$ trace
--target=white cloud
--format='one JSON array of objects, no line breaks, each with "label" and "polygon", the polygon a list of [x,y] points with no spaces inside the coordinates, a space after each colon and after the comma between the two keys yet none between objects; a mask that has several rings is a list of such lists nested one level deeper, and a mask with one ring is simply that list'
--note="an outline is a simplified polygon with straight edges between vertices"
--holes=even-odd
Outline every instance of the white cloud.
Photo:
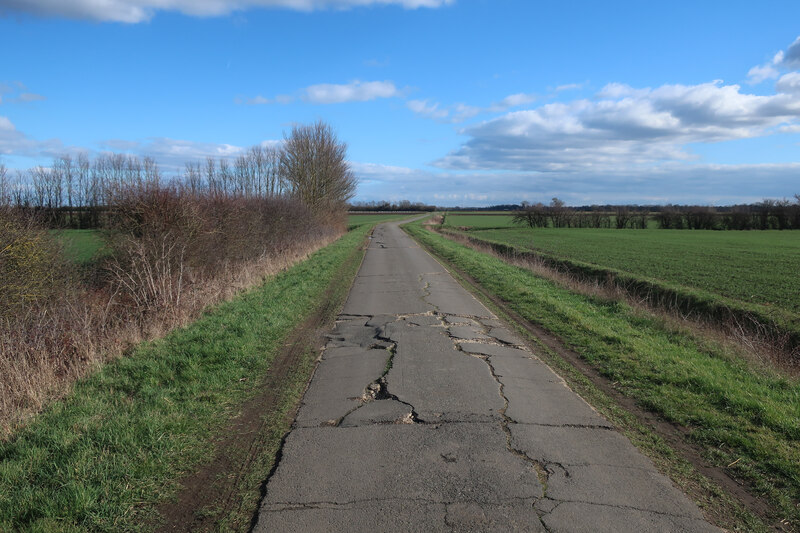
[{"label": "white cloud", "polygon": [[752,84],[757,84],[769,79],[775,79],[780,75],[779,70],[772,64],[764,64],[766,65],[753,66],[748,73],[748,82]]},{"label": "white cloud", "polygon": [[513,107],[517,107],[531,103],[536,100],[536,95],[524,93],[517,93],[508,96],[486,107],[473,106],[462,103],[457,103],[443,108],[440,103],[427,100],[409,100],[405,105],[416,114],[441,122],[450,123],[461,123],[482,113],[491,112],[501,112]]},{"label": "white cloud", "polygon": [[524,93],[517,93],[508,96],[493,104],[487,109],[490,111],[503,111],[513,107],[527,105],[534,102],[537,98],[536,94]]},{"label": "white cloud", "polygon": [[[220,158],[231,160],[245,151],[248,148],[224,143],[201,142],[161,137],[156,137],[141,141],[134,141],[115,139],[105,140],[100,147],[110,151],[130,153],[136,155],[153,157],[164,172],[181,172],[187,162],[203,161],[208,157]],[[272,144],[280,141],[265,141],[260,144]]]},{"label": "white cloud", "polygon": [[410,100],[405,104],[410,110],[419,115],[437,120],[444,120],[448,118],[450,114],[448,110],[439,108],[439,103],[435,102],[432,103],[427,100]]},{"label": "white cloud", "polygon": [[53,139],[41,141],[33,139],[18,130],[12,122],[6,117],[0,115],[0,154],[33,157],[50,157],[67,150],[59,139]]},{"label": "white cloud", "polygon": [[787,47],[786,51],[780,50],[773,56],[772,60],[762,65],[758,65],[751,68],[748,73],[748,83],[753,84],[757,84],[769,79],[774,79],[780,77],[780,68],[793,69],[800,68],[800,36],[792,44]]},{"label": "white cloud", "polygon": [[[654,89],[634,89],[619,83],[605,87],[595,100],[581,99],[566,103],[553,103],[530,110],[515,112],[463,129],[472,138],[455,151],[436,162],[437,166],[456,169],[527,170],[558,172],[629,168],[666,161],[689,160],[694,158],[683,146],[689,143],[709,143],[769,135],[780,126],[796,124],[800,118],[800,93],[763,96],[741,93],[739,85],[726,85],[716,81],[697,85],[667,85]],[[789,77],[783,84],[789,86],[795,77]]]},{"label": "white cloud", "polygon": [[781,53],[780,63],[788,68],[800,68],[800,36],[786,49],[785,53]]},{"label": "white cloud", "polygon": [[260,95],[259,95],[255,97],[247,100],[246,103],[250,105],[259,105],[271,103],[271,100],[268,99]]},{"label": "white cloud", "polygon": [[278,95],[271,99],[260,95],[247,99],[239,97],[234,99],[235,103],[253,105],[276,104],[290,104],[298,98],[306,102],[314,104],[334,104],[352,102],[362,102],[385,98],[402,97],[404,92],[396,87],[392,81],[371,81],[363,82],[359,80],[355,80],[347,84],[318,84],[302,89],[296,95]]},{"label": "white cloud", "polygon": [[565,84],[557,86],[554,91],[556,93],[565,91],[581,89],[584,85],[583,83],[572,83],[570,84]]},{"label": "white cloud", "polygon": [[800,95],[800,72],[791,72],[782,76],[776,83],[776,90],[782,93],[791,93],[796,95]]},{"label": "white cloud", "polygon": [[323,9],[345,9],[364,6],[396,5],[407,9],[428,8],[436,8],[454,3],[456,0],[68,0],[0,0],[0,13],[6,11],[15,11],[28,13],[39,16],[60,17],[129,23],[137,23],[149,20],[159,11],[175,11],[186,15],[206,17],[226,15],[234,12],[257,8],[281,8],[302,11],[311,11]]},{"label": "white cloud", "polygon": [[403,93],[395,87],[394,83],[387,81],[376,81],[364,82],[356,80],[346,84],[319,84],[305,88],[302,92],[302,99],[315,104],[328,104],[352,102],[361,102],[384,98],[400,97]]}]

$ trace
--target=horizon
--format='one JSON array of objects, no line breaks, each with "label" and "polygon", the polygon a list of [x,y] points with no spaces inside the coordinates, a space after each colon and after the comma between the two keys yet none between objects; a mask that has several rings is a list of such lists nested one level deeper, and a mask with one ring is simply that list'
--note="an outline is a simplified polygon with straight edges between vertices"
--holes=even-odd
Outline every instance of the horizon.
[{"label": "horizon", "polygon": [[570,205],[731,205],[794,197],[800,190],[800,31],[800,5],[778,1],[759,11],[720,2],[670,4],[669,9],[623,1],[612,9],[584,2],[540,6],[521,1],[415,0],[243,0],[235,4],[214,0],[196,4],[181,1],[119,0],[110,3],[0,0],[0,45],[7,51],[0,74],[0,160],[13,170],[45,165],[59,154],[85,152],[93,156],[109,151],[154,158],[166,173],[180,172],[185,163],[208,157],[234,157],[252,145],[277,143],[293,124],[325,120],[348,145],[351,165],[360,182],[353,202],[409,200],[443,207],[535,203],[558,197]]}]

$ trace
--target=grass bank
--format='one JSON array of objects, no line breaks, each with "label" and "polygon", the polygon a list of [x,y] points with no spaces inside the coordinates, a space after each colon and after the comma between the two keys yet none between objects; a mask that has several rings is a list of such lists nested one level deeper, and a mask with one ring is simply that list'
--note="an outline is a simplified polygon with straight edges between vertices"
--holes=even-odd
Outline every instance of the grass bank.
[{"label": "grass bank", "polygon": [[[773,509],[770,519],[800,523],[800,382],[777,371],[753,365],[728,348],[676,329],[665,319],[639,311],[621,302],[576,294],[523,268],[515,267],[426,230],[417,223],[404,226],[413,236],[439,256],[505,302],[519,316],[550,331],[613,384],[615,389],[645,409],[685,429],[685,438],[701,449],[705,460],[749,484],[754,492],[768,501]],[[744,531],[758,525],[744,523]]]},{"label": "grass bank", "polygon": [[[269,279],[264,284],[210,310],[196,322],[161,339],[139,345],[126,356],[108,364],[93,375],[77,382],[68,397],[50,406],[7,441],[0,443],[0,531],[144,531],[160,523],[156,507],[177,494],[180,478],[215,456],[214,437],[251,397],[255,396],[294,327],[318,308],[327,294],[342,301],[359,265],[363,240],[371,226],[364,224],[312,255],[309,259]],[[284,413],[295,404],[313,367],[313,354],[308,354],[285,386],[279,404]],[[259,464],[269,464],[286,429],[286,416],[265,412],[262,431],[268,443]],[[243,479],[251,499],[258,500],[259,483]],[[219,518],[224,524],[249,519],[246,510],[236,516]]]}]

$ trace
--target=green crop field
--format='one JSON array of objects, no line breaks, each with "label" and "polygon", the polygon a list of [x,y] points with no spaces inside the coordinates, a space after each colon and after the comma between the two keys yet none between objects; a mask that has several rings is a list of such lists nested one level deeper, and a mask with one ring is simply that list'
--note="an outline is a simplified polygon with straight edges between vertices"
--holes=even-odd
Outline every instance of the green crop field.
[{"label": "green crop field", "polygon": [[104,243],[102,233],[96,230],[79,230],[69,229],[67,230],[55,230],[53,233],[63,246],[65,254],[70,260],[76,263],[86,263],[93,259],[98,252],[102,249]]},{"label": "green crop field", "polygon": [[465,213],[463,214],[447,214],[445,221],[445,225],[449,227],[466,227],[478,229],[481,228],[500,228],[515,227],[512,223],[512,217],[509,213],[503,214],[473,214]]},{"label": "green crop field", "polygon": [[629,273],[635,276],[702,291],[747,303],[776,307],[795,315],[800,314],[800,277],[796,274],[800,263],[800,231],[754,231],[750,232],[683,230],[552,229],[509,228],[511,229],[471,230],[470,235],[484,240],[511,245],[521,250],[541,252],[558,258],[581,262]]}]

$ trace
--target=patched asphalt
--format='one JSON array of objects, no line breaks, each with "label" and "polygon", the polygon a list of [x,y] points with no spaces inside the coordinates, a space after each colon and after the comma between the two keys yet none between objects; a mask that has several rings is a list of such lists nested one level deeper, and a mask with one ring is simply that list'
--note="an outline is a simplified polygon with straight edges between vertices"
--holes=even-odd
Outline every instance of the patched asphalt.
[{"label": "patched asphalt", "polygon": [[721,531],[705,522],[702,512],[615,428],[581,398],[439,264],[393,222],[377,226],[358,275],[306,393],[291,432],[287,436],[277,468],[268,481],[255,532],[496,531],[604,532],[677,531]]}]

